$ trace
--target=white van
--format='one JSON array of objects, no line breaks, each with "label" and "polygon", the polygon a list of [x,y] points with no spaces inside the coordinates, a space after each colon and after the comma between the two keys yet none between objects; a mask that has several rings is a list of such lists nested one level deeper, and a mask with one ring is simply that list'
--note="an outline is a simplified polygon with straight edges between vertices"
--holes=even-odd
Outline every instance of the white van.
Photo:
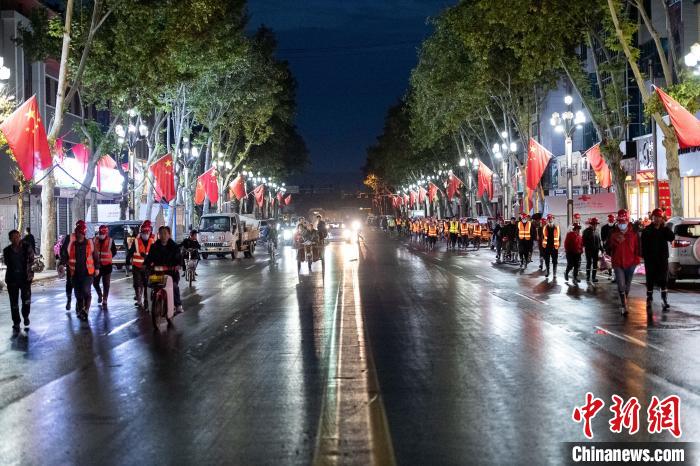
[{"label": "white van", "polygon": [[232,259],[236,258],[238,253],[243,252],[245,258],[252,257],[256,246],[256,242],[260,236],[260,221],[255,218],[235,213],[213,213],[202,216],[199,229],[199,240],[202,247],[201,252],[202,258],[207,259],[209,254],[215,254],[220,257],[230,254]]}]

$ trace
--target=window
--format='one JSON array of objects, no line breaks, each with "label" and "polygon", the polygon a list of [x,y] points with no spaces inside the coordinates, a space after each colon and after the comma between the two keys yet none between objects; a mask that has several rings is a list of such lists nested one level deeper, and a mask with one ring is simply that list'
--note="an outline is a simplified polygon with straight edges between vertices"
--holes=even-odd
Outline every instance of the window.
[{"label": "window", "polygon": [[578,164],[572,164],[572,176],[577,176],[578,172]]},{"label": "window", "polygon": [[46,95],[46,104],[50,106],[55,107],[56,103],[56,97],[58,85],[57,81],[53,78],[47,75],[45,79]]}]

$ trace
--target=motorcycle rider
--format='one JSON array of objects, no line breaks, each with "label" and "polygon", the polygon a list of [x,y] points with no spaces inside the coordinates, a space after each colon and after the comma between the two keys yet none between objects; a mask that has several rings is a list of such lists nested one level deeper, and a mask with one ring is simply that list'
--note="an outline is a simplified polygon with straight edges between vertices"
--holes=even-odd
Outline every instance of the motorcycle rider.
[{"label": "motorcycle rider", "polygon": [[145,293],[146,280],[147,280],[144,261],[155,241],[155,237],[152,233],[152,225],[150,220],[145,220],[141,225],[139,235],[135,238],[127,252],[127,264],[132,264],[133,284],[135,291],[135,295],[136,305],[143,310],[147,305],[147,293]]},{"label": "motorcycle rider", "polygon": [[[105,225],[99,225],[98,233],[93,239],[93,243],[95,254],[95,262],[96,266],[99,270],[99,274],[94,277],[93,285],[97,293],[97,302],[106,308],[110,288],[111,276],[113,268],[112,263],[113,258],[117,253],[116,245],[109,235],[109,228]],[[100,281],[103,285],[101,290]]]},{"label": "motorcycle rider", "polygon": [[158,229],[158,240],[154,242],[147,255],[144,262],[148,270],[158,273],[161,272],[171,277],[173,281],[173,295],[176,314],[183,312],[180,294],[179,285],[178,287],[180,276],[179,269],[182,259],[180,252],[180,247],[172,240],[170,227],[163,225]]}]

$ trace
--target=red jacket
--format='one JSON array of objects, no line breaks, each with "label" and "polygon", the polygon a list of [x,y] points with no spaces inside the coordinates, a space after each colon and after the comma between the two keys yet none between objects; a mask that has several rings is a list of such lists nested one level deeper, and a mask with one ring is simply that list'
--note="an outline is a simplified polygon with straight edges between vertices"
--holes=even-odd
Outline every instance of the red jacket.
[{"label": "red jacket", "polygon": [[582,254],[583,250],[583,243],[582,236],[578,233],[574,231],[569,231],[565,237],[564,248],[566,253]]},{"label": "red jacket", "polygon": [[630,223],[624,233],[618,228],[614,226],[610,237],[606,245],[609,251],[611,258],[612,266],[624,268],[635,266],[640,263],[639,257],[640,255],[639,238]]}]

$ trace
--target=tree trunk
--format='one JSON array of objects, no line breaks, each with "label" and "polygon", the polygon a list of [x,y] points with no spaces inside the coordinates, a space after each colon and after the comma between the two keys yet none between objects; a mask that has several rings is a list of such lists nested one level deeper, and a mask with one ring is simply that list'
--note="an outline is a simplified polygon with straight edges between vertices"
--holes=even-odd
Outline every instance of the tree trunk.
[{"label": "tree trunk", "polygon": [[[50,132],[48,138],[52,146],[52,155],[56,157],[55,148],[55,141],[61,130],[63,118],[65,96],[67,85],[68,58],[70,51],[72,17],[74,0],[67,0],[66,5],[62,48],[59,71],[55,113]],[[41,243],[40,252],[44,258],[46,266],[50,269],[55,268],[55,257],[53,253],[53,247],[56,240],[56,199],[54,195],[55,179],[52,171],[43,181],[41,197],[42,207],[41,236]]]},{"label": "tree trunk", "polygon": [[628,209],[625,184],[626,174],[621,165],[622,153],[619,148],[618,141],[614,140],[608,143],[601,143],[601,153],[609,168],[611,173],[611,180],[615,190],[617,209]]},{"label": "tree trunk", "polygon": [[671,138],[664,130],[664,139],[663,144],[666,150],[667,175],[669,180],[669,185],[671,197],[671,206],[673,215],[683,215],[682,194],[678,149],[678,143],[675,131],[669,128],[669,133],[671,133]]}]

